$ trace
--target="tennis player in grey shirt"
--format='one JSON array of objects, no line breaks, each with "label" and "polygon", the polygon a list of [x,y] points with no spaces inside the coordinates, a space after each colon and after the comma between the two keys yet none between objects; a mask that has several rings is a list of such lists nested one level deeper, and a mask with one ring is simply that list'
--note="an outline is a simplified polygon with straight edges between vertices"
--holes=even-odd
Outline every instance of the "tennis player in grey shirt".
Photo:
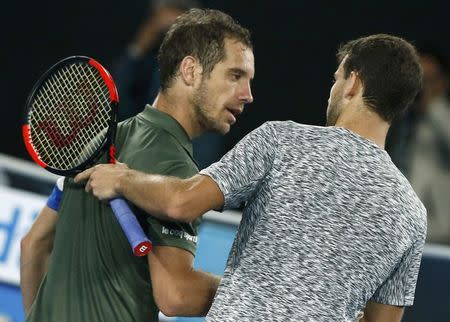
[{"label": "tennis player in grey shirt", "polygon": [[267,123],[250,133],[219,161],[192,178],[183,180],[175,178],[143,174],[127,168],[125,164],[96,166],[79,175],[77,181],[89,179],[85,189],[103,200],[121,195],[156,217],[190,221],[210,209],[229,209],[245,204],[240,226],[230,254],[222,281],[207,317],[208,321],[401,321],[404,306],[412,305],[426,232],[426,211],[406,179],[393,164],[384,149],[385,136],[393,118],[403,111],[413,100],[421,86],[421,71],[415,48],[402,38],[386,35],[375,35],[348,42],[338,52],[339,65],[331,91],[327,111],[327,127],[304,125],[289,121]]}]

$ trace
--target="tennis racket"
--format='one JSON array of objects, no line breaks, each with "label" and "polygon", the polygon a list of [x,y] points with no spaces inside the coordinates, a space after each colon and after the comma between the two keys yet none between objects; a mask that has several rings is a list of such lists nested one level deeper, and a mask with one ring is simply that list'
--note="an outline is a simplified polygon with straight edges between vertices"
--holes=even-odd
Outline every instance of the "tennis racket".
[{"label": "tennis racket", "polygon": [[[38,81],[33,88],[27,102],[27,112],[26,121],[22,128],[23,138],[28,152],[33,160],[42,167],[51,172],[65,176],[74,176],[98,160],[102,153],[109,149],[109,163],[115,163],[115,157],[114,138],[116,129],[116,121],[119,98],[116,87],[112,78],[106,69],[94,59],[82,56],[73,56],[61,60],[49,69]],[[110,201],[111,207],[136,256],[146,255],[152,249],[152,244],[144,233],[138,221],[125,201],[119,197]]]}]

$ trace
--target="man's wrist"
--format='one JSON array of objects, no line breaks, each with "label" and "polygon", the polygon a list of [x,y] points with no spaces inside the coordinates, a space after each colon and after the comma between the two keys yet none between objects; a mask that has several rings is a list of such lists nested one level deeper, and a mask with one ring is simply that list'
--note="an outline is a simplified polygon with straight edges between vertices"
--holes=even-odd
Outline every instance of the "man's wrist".
[{"label": "man's wrist", "polygon": [[50,195],[47,200],[46,205],[50,208],[58,212],[60,205],[63,191],[64,179],[63,177],[59,177]]},{"label": "man's wrist", "polygon": [[126,187],[129,177],[132,175],[130,170],[128,169],[126,170],[125,170],[121,173],[118,176],[114,186],[114,192],[118,195],[124,195],[124,188]]}]

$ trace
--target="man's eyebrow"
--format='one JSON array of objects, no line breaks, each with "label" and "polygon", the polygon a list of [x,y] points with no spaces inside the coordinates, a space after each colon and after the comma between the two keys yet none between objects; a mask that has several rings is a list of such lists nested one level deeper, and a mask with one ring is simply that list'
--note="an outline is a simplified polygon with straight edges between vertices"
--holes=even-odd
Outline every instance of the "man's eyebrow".
[{"label": "man's eyebrow", "polygon": [[230,68],[229,71],[230,73],[234,73],[242,75],[244,75],[248,73],[244,70],[240,68],[234,67],[236,68]]},{"label": "man's eyebrow", "polygon": [[[233,73],[238,74],[242,76],[244,75],[248,75],[248,72],[243,69],[236,67],[229,69],[229,73]],[[250,78],[253,79],[253,77]]]}]

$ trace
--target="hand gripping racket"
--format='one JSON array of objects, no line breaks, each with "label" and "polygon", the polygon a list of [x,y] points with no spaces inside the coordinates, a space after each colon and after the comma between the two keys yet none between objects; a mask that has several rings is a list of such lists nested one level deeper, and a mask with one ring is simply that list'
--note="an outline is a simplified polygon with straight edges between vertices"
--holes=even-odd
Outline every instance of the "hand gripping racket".
[{"label": "hand gripping racket", "polygon": [[[28,152],[35,162],[50,172],[66,176],[73,176],[94,163],[105,150],[109,148],[109,163],[115,163],[114,139],[116,127],[116,120],[119,98],[113,79],[105,68],[93,59],[82,56],[73,56],[60,61],[50,68],[38,81],[33,88],[27,102],[27,116],[26,121],[22,128],[23,138]],[[136,256],[146,255],[153,246],[144,233],[136,218],[124,200],[119,197],[110,201],[111,207]]]}]

